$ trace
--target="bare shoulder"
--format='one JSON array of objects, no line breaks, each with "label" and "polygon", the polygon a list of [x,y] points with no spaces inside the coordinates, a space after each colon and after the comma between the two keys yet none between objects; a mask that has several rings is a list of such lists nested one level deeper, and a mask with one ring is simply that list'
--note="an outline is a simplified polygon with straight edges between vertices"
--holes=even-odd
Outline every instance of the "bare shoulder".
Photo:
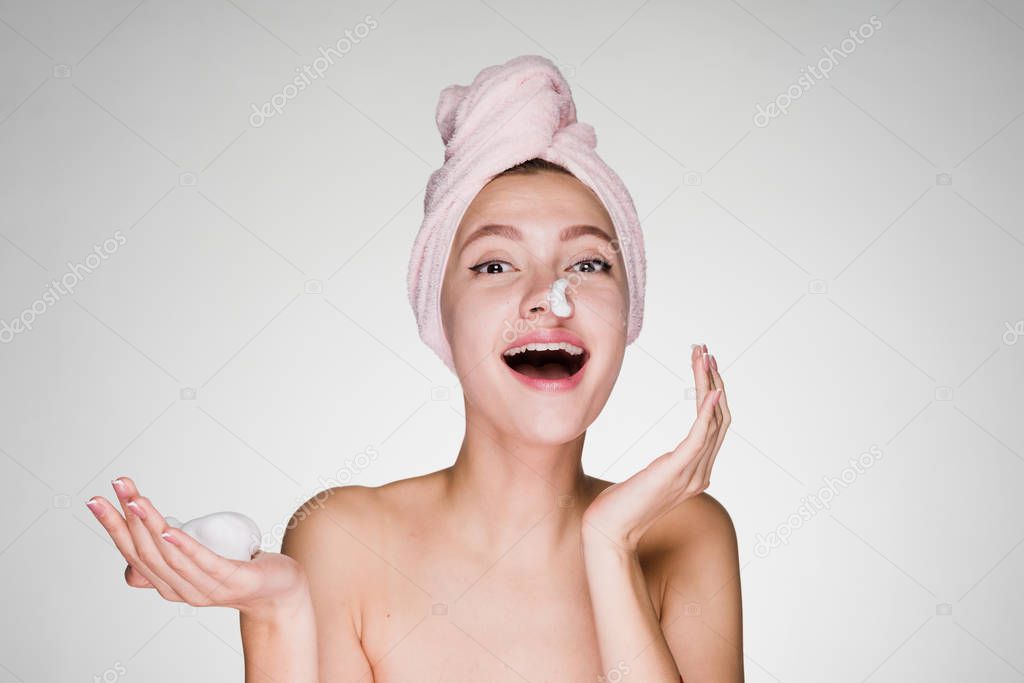
[{"label": "bare shoulder", "polygon": [[725,507],[716,499],[705,491],[685,501],[668,512],[652,527],[644,537],[644,544],[653,548],[661,547],[666,550],[680,550],[685,548],[708,547],[736,544],[735,528],[731,517]]},{"label": "bare shoulder", "polygon": [[668,644],[677,663],[686,664],[687,668],[681,670],[686,680],[707,676],[709,680],[743,681],[742,595],[736,533],[731,517],[723,505],[708,493],[702,492],[666,513],[641,541],[641,550],[646,549],[658,594],[654,602]]},{"label": "bare shoulder", "polygon": [[[731,517],[725,507],[709,493],[702,492],[670,510],[651,527],[641,540],[639,551],[652,560],[670,554],[678,554],[685,548],[691,549],[695,546],[736,545],[735,529]],[[615,483],[588,476],[592,498]]]},{"label": "bare shoulder", "polygon": [[379,505],[379,495],[373,487],[350,485],[325,489],[307,499],[292,514],[286,526],[280,553],[290,556],[303,566],[315,594],[320,596],[329,595],[336,598],[346,586],[352,586],[358,570],[358,564],[351,561],[353,550],[361,536],[373,534],[374,512]]},{"label": "bare shoulder", "polygon": [[[706,492],[702,492],[668,511],[648,530],[640,541],[638,552],[646,573],[670,569],[680,562],[689,561],[697,564],[710,553],[735,554],[737,542],[734,524],[726,508],[716,499]],[[589,477],[591,500],[615,482]]]},{"label": "bare shoulder", "polygon": [[367,486],[349,485],[322,490],[305,501],[295,510],[287,524],[282,546],[282,553],[289,554],[288,549],[300,552],[311,543],[320,543],[344,531],[344,525],[337,523],[342,520],[351,524],[357,524],[360,519],[372,518],[372,509],[377,505],[376,489]]},{"label": "bare shoulder", "polygon": [[343,560],[349,577],[361,563],[352,559],[372,548],[388,542],[383,535],[401,528],[401,518],[420,501],[430,496],[430,492],[437,489],[440,472],[399,480],[378,486],[346,485],[322,490],[302,503],[289,520],[282,545],[282,553],[292,556],[309,570],[322,566],[336,570]]},{"label": "bare shoulder", "polygon": [[281,553],[293,557],[304,569],[316,618],[320,680],[354,680],[353,676],[372,677],[372,669],[362,645],[363,627],[363,605],[368,585],[366,538],[378,533],[375,512],[380,507],[379,492],[373,487],[352,485],[322,490],[302,503],[289,519],[282,542]]},{"label": "bare shoulder", "polygon": [[702,492],[670,510],[647,532],[641,541],[639,551],[645,570],[658,586],[659,597],[655,602],[659,616],[676,613],[694,603],[702,604],[707,610],[711,601],[718,603],[717,608],[733,613],[738,607],[740,586],[739,581],[738,545],[734,523],[726,508],[710,494]]},{"label": "bare shoulder", "polygon": [[670,510],[650,528],[641,541],[639,551],[649,564],[661,577],[667,580],[675,576],[690,574],[699,570],[706,571],[713,567],[731,566],[736,563],[738,554],[736,532],[732,518],[724,506],[710,494],[702,492]]},{"label": "bare shoulder", "polygon": [[[742,596],[736,532],[732,519],[725,507],[709,493],[702,492],[666,512],[641,538],[637,553],[651,600],[670,650],[685,679],[743,681]],[[613,483],[591,478],[591,491],[595,496]]]},{"label": "bare shoulder", "polygon": [[429,486],[430,474],[377,486],[347,485],[325,489],[310,497],[295,510],[288,522],[280,552],[295,559],[305,571],[314,605],[318,607],[318,626],[324,634],[354,633],[361,639],[366,601],[379,593],[381,577],[381,555],[400,538],[410,516],[403,509]]}]

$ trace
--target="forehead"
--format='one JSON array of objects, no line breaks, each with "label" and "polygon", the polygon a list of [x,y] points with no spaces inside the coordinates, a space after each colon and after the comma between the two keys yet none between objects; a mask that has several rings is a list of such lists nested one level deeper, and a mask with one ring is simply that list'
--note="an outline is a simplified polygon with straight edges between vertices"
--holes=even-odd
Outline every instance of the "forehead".
[{"label": "forehead", "polygon": [[541,171],[533,174],[511,175],[497,178],[483,187],[467,208],[455,236],[455,244],[461,244],[476,225],[495,222],[517,225],[525,231],[535,229],[583,223],[602,227],[611,237],[615,234],[611,219],[597,195],[575,177],[549,171]]}]

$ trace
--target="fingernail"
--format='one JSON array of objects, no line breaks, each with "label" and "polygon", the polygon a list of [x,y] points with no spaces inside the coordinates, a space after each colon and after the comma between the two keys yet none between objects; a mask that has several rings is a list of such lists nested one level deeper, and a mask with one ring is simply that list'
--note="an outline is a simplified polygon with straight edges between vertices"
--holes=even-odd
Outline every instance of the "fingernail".
[{"label": "fingernail", "polygon": [[709,366],[708,355],[705,351],[702,355],[703,366],[705,370],[705,371],[709,370]]},{"label": "fingernail", "polygon": [[122,494],[126,492],[126,484],[122,479],[118,478],[111,481],[114,488],[117,492]]},{"label": "fingernail", "polygon": [[707,353],[708,349],[706,344],[702,344],[702,348],[704,353]]},{"label": "fingernail", "polygon": [[710,357],[710,361],[712,366],[717,373],[718,371],[718,367],[717,362],[713,354]]},{"label": "fingernail", "polygon": [[127,507],[135,514],[141,519],[146,520],[146,513],[138,503],[137,501],[133,500],[126,503],[126,507]]},{"label": "fingernail", "polygon": [[98,518],[102,517],[103,513],[102,509],[99,504],[95,501],[90,499],[86,504],[89,510]]},{"label": "fingernail", "polygon": [[180,544],[178,542],[169,531],[165,531],[161,533],[161,537],[166,541],[171,544],[177,546]]}]

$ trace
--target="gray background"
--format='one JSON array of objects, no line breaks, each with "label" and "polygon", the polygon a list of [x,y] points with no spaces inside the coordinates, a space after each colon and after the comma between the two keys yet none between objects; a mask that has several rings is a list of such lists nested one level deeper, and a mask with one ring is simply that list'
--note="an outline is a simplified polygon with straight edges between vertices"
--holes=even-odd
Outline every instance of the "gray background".
[{"label": "gray background", "polygon": [[[111,681],[242,680],[242,659],[235,611],[187,608],[123,585],[123,561],[83,504],[118,475],[132,476],[163,513],[188,518],[220,509],[244,510],[270,531],[325,484],[378,484],[450,465],[462,436],[462,399],[456,379],[418,339],[404,286],[427,176],[442,160],[433,112],[441,88],[521,53],[543,54],[561,66],[572,86],[581,119],[595,126],[601,153],[631,187],[645,228],[649,259],[646,321],[608,405],[588,436],[584,467],[594,475],[620,481],[678,442],[694,419],[688,345],[705,341],[720,360],[736,421],[717,460],[711,490],[734,517],[741,553],[748,681],[1024,681],[1024,504],[1024,421],[1020,420],[1024,362],[1024,4],[1010,0],[967,2],[452,2],[88,1],[0,2],[0,320],[11,322],[118,230],[125,242],[0,349],[0,490],[4,503],[0,564],[4,595],[0,681]],[[368,15],[377,26],[260,127],[249,115]],[[882,26],[765,126],[753,116],[874,15]],[[800,504],[872,447],[879,456],[835,496],[830,508],[796,519]],[[787,543],[759,552],[758,539],[785,528]]]}]

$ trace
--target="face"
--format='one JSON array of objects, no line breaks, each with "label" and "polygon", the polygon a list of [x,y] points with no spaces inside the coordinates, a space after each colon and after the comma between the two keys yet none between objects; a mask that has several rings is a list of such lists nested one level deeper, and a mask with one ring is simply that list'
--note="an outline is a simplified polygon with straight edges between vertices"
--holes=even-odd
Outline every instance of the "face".
[{"label": "face", "polygon": [[[576,177],[544,170],[539,173],[498,177],[485,186],[467,209],[456,232],[444,276],[441,295],[442,322],[468,406],[502,432],[509,432],[529,443],[564,444],[580,436],[600,413],[617,379],[624,355],[628,304],[628,286],[611,219],[597,196]],[[554,280],[566,278],[567,316],[557,316],[548,297]],[[559,344],[560,349],[528,349],[509,356],[507,350],[520,349],[527,343]]]}]

